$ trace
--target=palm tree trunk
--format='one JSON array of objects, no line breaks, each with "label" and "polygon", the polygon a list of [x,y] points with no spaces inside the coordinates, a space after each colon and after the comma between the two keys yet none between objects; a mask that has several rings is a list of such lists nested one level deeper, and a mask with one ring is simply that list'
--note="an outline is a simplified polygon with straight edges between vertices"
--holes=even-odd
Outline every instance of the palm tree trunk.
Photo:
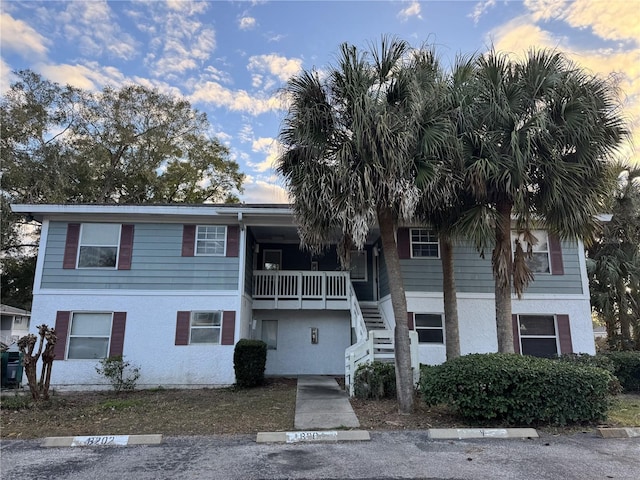
[{"label": "palm tree trunk", "polygon": [[621,346],[621,350],[628,350],[632,349],[633,340],[631,334],[631,325],[629,317],[629,310],[626,285],[622,278],[618,286],[618,290],[620,298],[619,311],[620,336]]},{"label": "palm tree trunk", "polygon": [[511,213],[512,205],[508,202],[497,202],[498,217],[496,224],[496,241],[492,258],[495,287],[495,302],[498,350],[502,353],[514,353],[514,345],[512,323],[512,306],[511,302],[512,272],[511,233]]},{"label": "palm tree trunk", "polygon": [[443,273],[443,291],[445,322],[446,352],[446,359],[449,360],[460,356],[460,350],[459,327],[457,305],[457,298],[454,271],[453,247],[449,235],[441,233],[440,236],[441,254],[441,258]]},{"label": "palm tree trunk", "polygon": [[383,207],[378,209],[378,218],[385,263],[389,278],[390,292],[395,322],[394,336],[395,340],[395,366],[398,407],[401,414],[408,414],[413,412],[414,390],[411,362],[410,343],[407,316],[406,298],[403,283],[396,240],[396,223],[392,211],[388,208]]}]

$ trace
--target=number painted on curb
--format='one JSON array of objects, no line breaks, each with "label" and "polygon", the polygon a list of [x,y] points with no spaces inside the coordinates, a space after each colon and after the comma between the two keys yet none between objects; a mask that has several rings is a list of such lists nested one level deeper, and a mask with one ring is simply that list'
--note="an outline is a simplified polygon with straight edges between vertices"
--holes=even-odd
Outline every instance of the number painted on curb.
[{"label": "number painted on curb", "polygon": [[112,436],[108,436],[77,436],[73,438],[71,445],[72,447],[79,446],[127,446],[129,439],[129,435]]},{"label": "number painted on curb", "polygon": [[286,443],[310,442],[317,441],[336,441],[338,433],[337,431],[308,431],[304,432],[286,432]]}]

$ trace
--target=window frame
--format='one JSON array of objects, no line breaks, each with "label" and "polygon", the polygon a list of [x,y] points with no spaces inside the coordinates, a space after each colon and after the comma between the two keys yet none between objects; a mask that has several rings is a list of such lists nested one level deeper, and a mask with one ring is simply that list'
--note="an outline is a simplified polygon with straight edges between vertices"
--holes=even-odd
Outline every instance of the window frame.
[{"label": "window frame", "polygon": [[[423,227],[419,228],[409,228],[409,243],[410,259],[440,259],[441,253],[439,241],[439,237],[436,230],[432,228],[425,228]],[[414,245],[435,245],[437,250],[437,255],[432,255],[422,256],[414,255]],[[436,237],[436,241],[414,241],[413,234],[414,231],[422,231],[431,232]]]},{"label": "window frame", "polygon": [[[227,245],[228,229],[226,225],[196,225],[194,237],[194,246],[193,255],[196,256],[211,257],[218,256],[222,257],[226,256],[227,250]],[[224,234],[222,240],[218,239],[199,239],[200,228],[205,229],[212,228],[219,229],[223,229]],[[198,253],[198,247],[200,242],[206,244],[207,242],[212,243],[218,242],[222,241],[222,253]]]},{"label": "window frame", "polygon": [[[444,323],[444,313],[428,312],[415,312],[413,315],[413,325],[414,329],[418,335],[418,343],[422,345],[446,345],[446,335]],[[419,330],[437,330],[441,331],[442,335],[442,342],[421,342]],[[417,321],[419,315],[425,315],[438,316],[440,319],[440,327],[430,327],[418,326]]]},{"label": "window frame", "polygon": [[[282,260],[283,256],[282,253],[282,249],[267,249],[263,249],[262,264],[262,271],[281,271],[283,268]],[[277,253],[279,257],[278,269],[266,268],[267,263],[266,258],[268,253]]]},{"label": "window frame", "polygon": [[[90,269],[113,270],[117,270],[120,256],[120,246],[122,234],[122,224],[93,222],[84,222],[80,224],[80,230],[78,236],[78,243],[76,255],[76,269]],[[115,245],[110,244],[83,244],[83,234],[87,225],[106,225],[118,228],[117,237],[116,252],[115,261],[113,266],[81,266],[80,263],[82,248],[85,247],[104,247],[111,248]]]},{"label": "window frame", "polygon": [[[556,349],[555,356],[559,355],[561,351],[559,330],[558,325],[558,319],[556,314],[552,314],[542,313],[538,314],[530,313],[525,314],[516,314],[518,331],[518,340],[520,348],[520,353],[523,355],[532,355],[529,353],[524,352],[523,339],[547,339],[554,338]],[[521,317],[549,317],[553,319],[554,335],[531,335],[523,334],[522,330],[521,321]]]},{"label": "window frame", "polygon": [[[114,312],[102,311],[72,311],[69,316],[68,333],[66,341],[64,359],[67,360],[100,360],[109,357],[111,348],[112,336],[113,332]],[[85,314],[102,315],[110,315],[109,330],[108,337],[105,336],[73,335],[73,325],[75,314],[81,315]],[[108,338],[106,350],[106,357],[84,358],[74,358],[69,356],[69,353],[73,338]]]},{"label": "window frame", "polygon": [[[189,345],[221,345],[222,339],[223,311],[217,310],[196,310],[190,312],[189,325]],[[218,342],[193,342],[193,332],[194,328],[197,330],[209,330],[209,329],[213,331],[218,330]],[[193,323],[195,318],[197,314],[203,314],[201,313],[211,314],[211,313],[219,315],[219,325],[214,324],[210,326],[194,326]],[[214,317],[214,323],[215,321],[215,315]]]},{"label": "window frame", "polygon": [[366,249],[362,251],[356,250],[351,250],[350,255],[351,259],[353,259],[355,254],[364,258],[364,274],[363,278],[355,278],[352,276],[353,270],[352,265],[349,270],[350,280],[352,282],[357,282],[364,283],[368,282],[368,258]]},{"label": "window frame", "polygon": [[[546,253],[547,261],[547,271],[540,271],[530,270],[535,275],[552,275],[552,269],[551,252],[549,236],[549,232],[545,230],[535,229],[530,232],[538,239],[538,244],[533,247],[532,255]],[[522,234],[519,234],[517,230],[511,230],[511,245],[512,259],[515,254],[515,244],[517,238],[522,242]],[[539,245],[545,242],[542,240],[546,240],[546,246],[546,250],[534,250]],[[523,250],[526,255],[526,249],[523,245]],[[539,234],[543,234],[545,238],[541,238]],[[529,266],[529,258],[526,258],[527,263]]]}]

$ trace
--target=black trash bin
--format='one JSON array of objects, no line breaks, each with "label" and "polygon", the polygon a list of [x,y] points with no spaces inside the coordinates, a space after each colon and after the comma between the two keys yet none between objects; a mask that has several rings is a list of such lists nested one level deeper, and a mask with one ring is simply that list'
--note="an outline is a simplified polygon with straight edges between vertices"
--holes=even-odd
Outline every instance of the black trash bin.
[{"label": "black trash bin", "polygon": [[6,388],[17,387],[21,385],[23,373],[22,356],[22,352],[15,352],[8,351],[2,352],[1,359],[1,387]]}]

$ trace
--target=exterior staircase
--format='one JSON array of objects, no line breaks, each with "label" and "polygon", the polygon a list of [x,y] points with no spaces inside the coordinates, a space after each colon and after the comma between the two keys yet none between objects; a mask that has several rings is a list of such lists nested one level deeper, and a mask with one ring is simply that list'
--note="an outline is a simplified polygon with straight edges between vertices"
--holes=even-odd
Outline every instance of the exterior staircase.
[{"label": "exterior staircase", "polygon": [[360,307],[362,314],[369,335],[370,337],[373,330],[382,335],[383,331],[387,331],[385,336],[376,337],[377,339],[374,345],[374,349],[373,354],[376,361],[388,363],[393,363],[395,359],[395,352],[392,338],[393,332],[389,331],[387,326],[384,321],[377,305],[378,304],[371,304],[361,303]]}]

